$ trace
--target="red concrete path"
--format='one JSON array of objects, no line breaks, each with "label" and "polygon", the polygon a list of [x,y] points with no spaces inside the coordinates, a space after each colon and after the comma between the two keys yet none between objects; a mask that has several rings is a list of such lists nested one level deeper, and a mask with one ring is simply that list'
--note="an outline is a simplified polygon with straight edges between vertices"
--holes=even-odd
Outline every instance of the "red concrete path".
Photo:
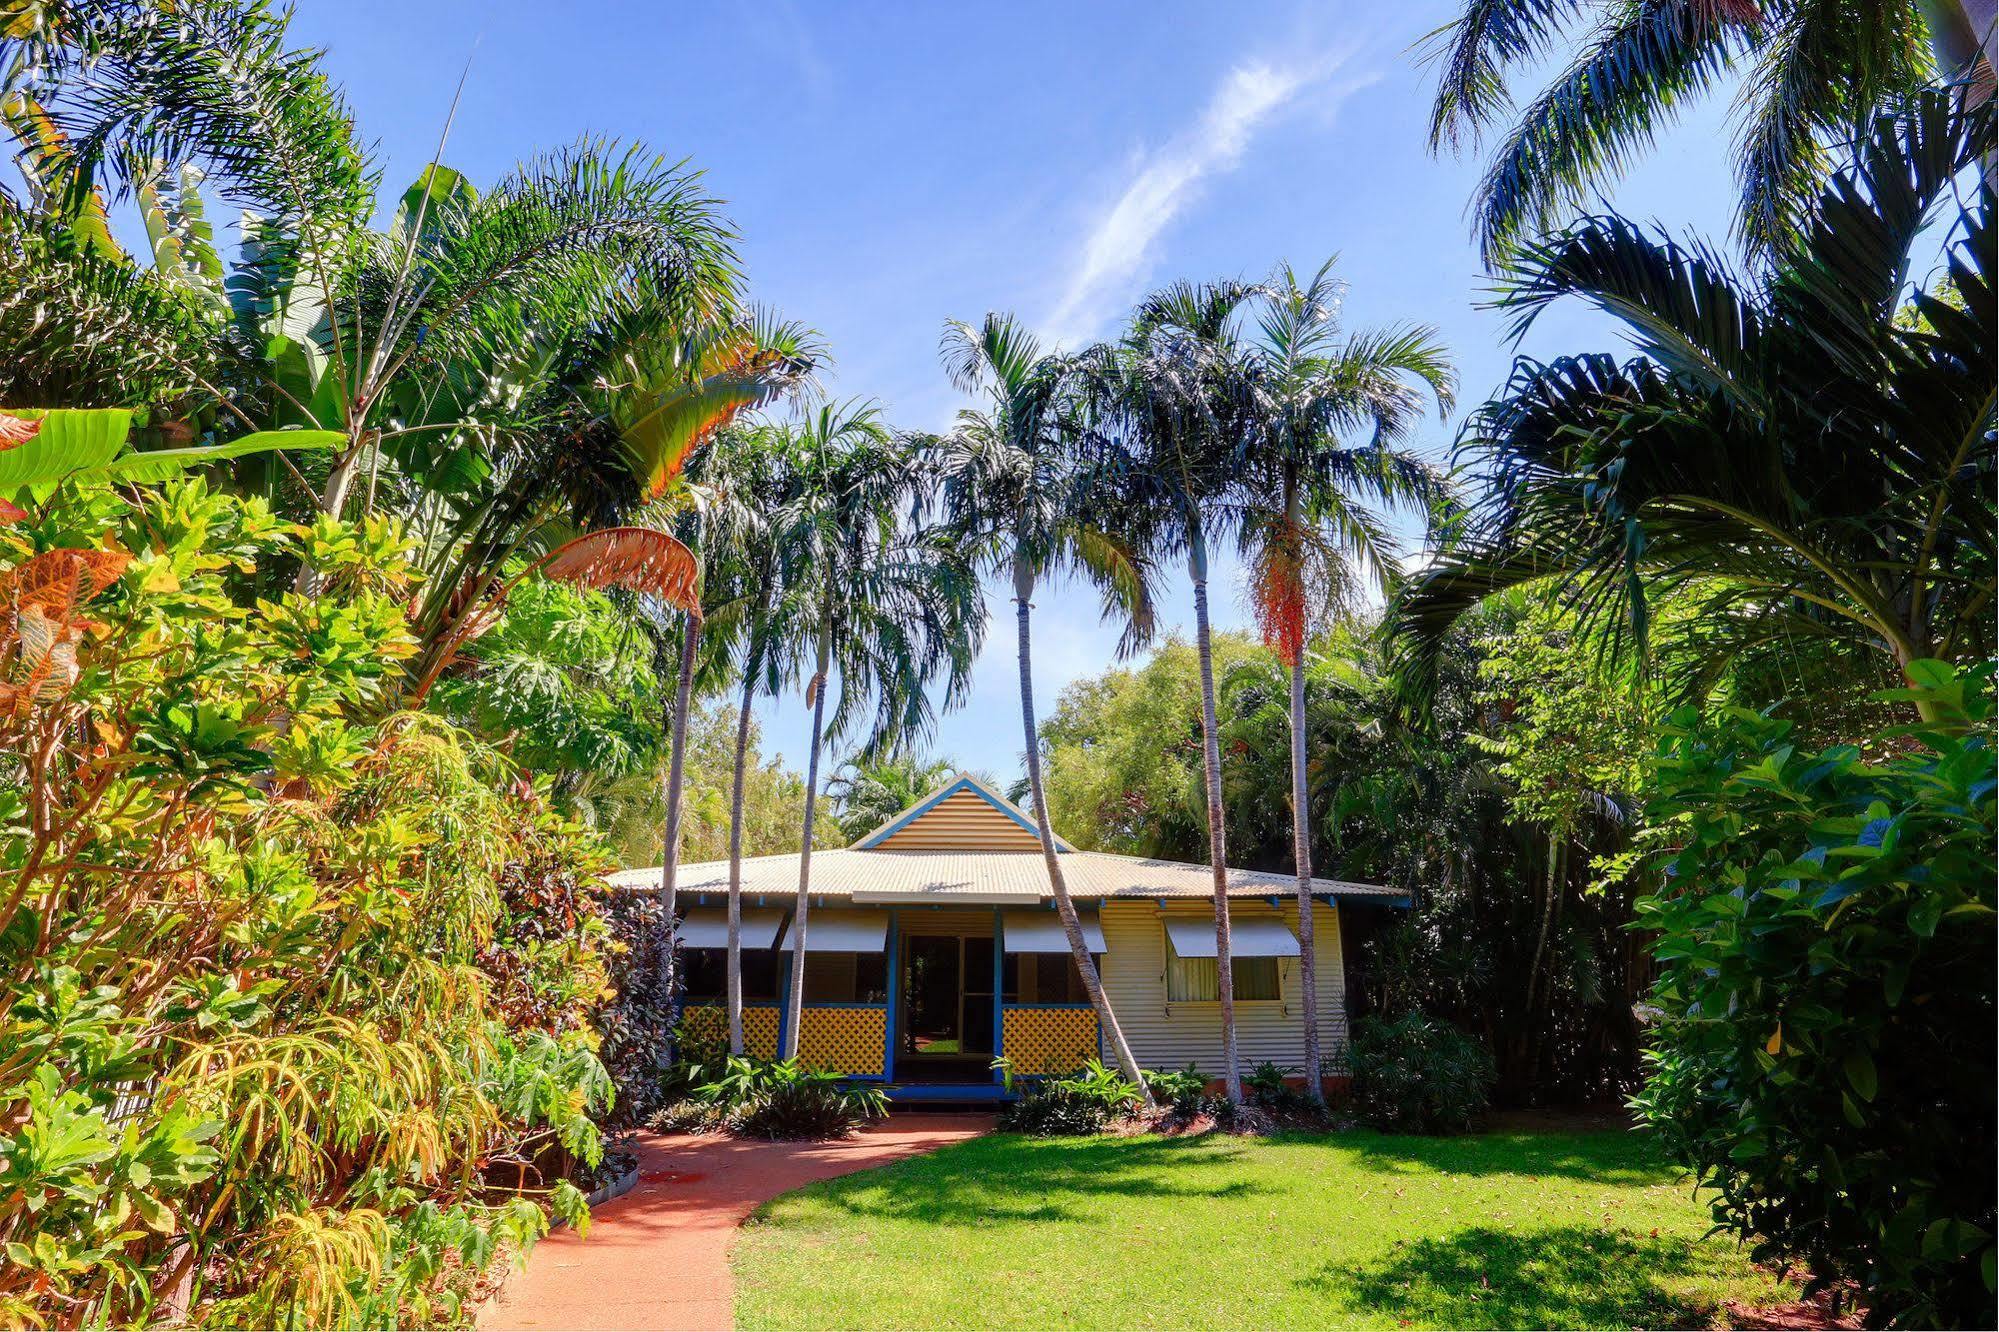
[{"label": "red concrete path", "polygon": [[727,1256],[737,1230],[758,1204],[811,1182],[854,1172],[974,1137],[991,1127],[990,1115],[900,1113],[848,1140],[776,1144],[712,1136],[640,1134],[638,1144],[640,1182],[630,1193],[596,1207],[587,1240],[566,1229],[546,1237],[478,1316],[481,1329],[729,1329],[733,1323],[733,1287]]}]

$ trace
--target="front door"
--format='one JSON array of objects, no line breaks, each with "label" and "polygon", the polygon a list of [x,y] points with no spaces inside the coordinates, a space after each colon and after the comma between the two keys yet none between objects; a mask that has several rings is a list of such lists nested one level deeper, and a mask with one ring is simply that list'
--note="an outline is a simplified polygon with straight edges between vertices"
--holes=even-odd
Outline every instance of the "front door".
[{"label": "front door", "polygon": [[992,937],[905,934],[900,941],[901,966],[897,1050],[898,1077],[910,1075],[959,1080],[983,1080],[989,1076],[994,1011]]}]

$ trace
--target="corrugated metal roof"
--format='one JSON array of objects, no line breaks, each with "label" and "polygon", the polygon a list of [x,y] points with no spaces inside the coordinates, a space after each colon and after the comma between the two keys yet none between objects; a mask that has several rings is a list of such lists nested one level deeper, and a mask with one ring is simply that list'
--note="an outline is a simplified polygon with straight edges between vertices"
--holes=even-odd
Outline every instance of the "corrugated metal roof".
[{"label": "corrugated metal roof", "polygon": [[[1044,901],[1052,897],[1040,853],[1000,851],[896,851],[847,848],[813,853],[811,895],[872,903],[934,902],[961,905],[1001,905]],[[1061,864],[1071,895],[1079,899],[1206,897],[1211,893],[1210,866],[1079,851],[1062,854]],[[749,897],[796,894],[799,858],[795,853],[743,859],[742,890]],[[1230,868],[1227,889],[1232,897],[1288,896],[1297,890],[1293,876]],[[682,865],[677,874],[677,891],[689,895],[727,894],[729,874],[728,861]],[[1314,878],[1314,894],[1399,900],[1405,894],[1382,886]],[[658,867],[623,870],[610,876],[613,886],[644,890],[658,887]]]}]

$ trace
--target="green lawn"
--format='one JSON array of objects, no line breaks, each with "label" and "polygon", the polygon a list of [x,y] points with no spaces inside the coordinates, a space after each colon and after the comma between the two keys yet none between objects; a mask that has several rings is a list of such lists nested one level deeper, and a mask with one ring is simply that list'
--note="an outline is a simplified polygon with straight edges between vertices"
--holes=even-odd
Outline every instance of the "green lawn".
[{"label": "green lawn", "polygon": [[1512,1133],[1444,1140],[1353,1134],[1250,1140],[1224,1137],[1032,1140],[1001,1134],[793,1193],[762,1208],[735,1251],[738,1327],[1648,1327],[1708,1325],[1727,1297],[1765,1303],[1797,1296],[1756,1270],[1728,1238],[1703,1239],[1708,1217],[1684,1183],[1634,1133]]}]

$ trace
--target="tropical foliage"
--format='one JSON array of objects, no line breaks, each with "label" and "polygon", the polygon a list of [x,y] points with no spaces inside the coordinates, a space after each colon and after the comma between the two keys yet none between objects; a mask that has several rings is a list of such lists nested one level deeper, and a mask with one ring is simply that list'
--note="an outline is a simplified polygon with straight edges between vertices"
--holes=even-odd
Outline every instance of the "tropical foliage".
[{"label": "tropical foliage", "polygon": [[1676,713],[1666,732],[1649,812],[1663,872],[1657,890],[1637,903],[1662,969],[1652,998],[1660,1014],[1640,1111],[1666,1142],[1712,1186],[1715,1218],[1765,1258],[1801,1262],[1821,1279],[1864,1282],[1874,1322],[1913,1326],[1978,1326],[1993,1301],[1995,1092],[1991,1040],[1995,1022],[1995,772],[1991,665],[1959,675],[1939,662],[1917,662],[1900,701],[1920,703],[1929,719],[1819,751],[1796,745],[1793,724],[1744,710]]},{"label": "tropical foliage", "polygon": [[[1903,116],[1881,120],[1812,208],[1800,239],[1779,249],[1769,274],[1746,280],[1701,245],[1668,242],[1615,215],[1591,219],[1530,249],[1499,300],[1523,328],[1552,303],[1572,296],[1624,321],[1644,354],[1622,364],[1604,353],[1517,362],[1505,392],[1476,413],[1463,449],[1486,489],[1443,555],[1397,603],[1393,626],[1419,682],[1442,632],[1472,603],[1496,590],[1554,576],[1612,650],[1652,647],[1652,600],[1687,593],[1702,603],[1660,647],[1675,694],[1696,699],[1730,671],[1776,676],[1796,651],[1840,664],[1830,677],[1839,691],[1919,659],[1980,660],[1994,653],[1993,363],[1999,351],[1995,328],[1993,198],[1990,182],[1959,182],[1993,144],[1993,113],[1940,92],[1922,95]],[[1947,262],[1934,289],[1906,287],[1930,223],[1941,225]]]},{"label": "tropical foliage", "polygon": [[1593,199],[1704,93],[1734,83],[1738,128],[1734,147],[1741,197],[1739,228],[1753,246],[1771,250],[1793,241],[1853,129],[1921,89],[1936,75],[1991,92],[1992,8],[1975,0],[1901,0],[1860,10],[1839,0],[1727,0],[1714,4],[1552,2],[1548,0],[1468,0],[1460,17],[1431,35],[1428,53],[1439,74],[1429,133],[1431,149],[1468,147],[1516,113],[1512,85],[1521,71],[1556,66],[1553,81],[1518,109],[1518,120],[1503,130],[1471,207],[1485,256],[1496,261]]},{"label": "tropical foliage", "polygon": [[838,1072],[804,1068],[794,1060],[774,1061],[726,1054],[712,1065],[693,1069],[687,1074],[698,1082],[692,1093],[693,1102],[705,1111],[708,1124],[746,1136],[773,1139],[820,1139],[846,1136],[862,1125],[887,1114],[887,1099],[878,1088],[847,1083]]},{"label": "tropical foliage", "polygon": [[[1571,620],[1518,597],[1490,602],[1454,632],[1440,660],[1439,686],[1420,725],[1402,712],[1383,649],[1359,626],[1337,626],[1314,640],[1305,659],[1305,743],[1312,862],[1321,876],[1404,887],[1415,900],[1406,914],[1342,901],[1339,912],[1350,1006],[1391,1016],[1419,1010],[1472,1032],[1496,1060],[1503,1103],[1592,1103],[1635,1086],[1641,1037],[1631,1010],[1649,979],[1637,941],[1625,929],[1639,882],[1598,866],[1629,851],[1641,758],[1651,742],[1623,684],[1598,673]],[[1204,846],[1198,764],[1197,664],[1190,646],[1170,642],[1137,667],[1075,682],[1044,725],[1051,810],[1078,845],[1129,854],[1188,860]],[[1282,657],[1257,643],[1227,633],[1215,639],[1229,839],[1235,864],[1277,873],[1292,869],[1289,683]],[[1565,766],[1534,764],[1529,737],[1551,735],[1578,716],[1590,727],[1558,748]]]},{"label": "tropical foliage", "polygon": [[[474,1271],[547,1227],[546,1203],[580,1221],[582,1196],[562,1179],[563,1154],[592,1162],[608,1085],[587,1019],[606,980],[596,955],[598,862],[499,755],[437,719],[390,710],[397,664],[417,649],[401,611],[411,586],[403,536],[385,524],[281,523],[267,508],[188,481],[136,507],[94,490],[1,537],[7,597],[0,846],[6,881],[0,945],[6,988],[0,1078],[0,1227],[8,1246],[0,1299],[10,1320],[127,1323],[165,1315],[244,1325],[380,1323],[450,1317],[458,1292],[435,1281],[448,1266]],[[321,596],[282,591],[249,604],[235,596],[268,561],[310,560],[326,574]]]},{"label": "tropical foliage", "polygon": [[[891,433],[872,404],[826,404],[792,435],[800,481],[778,516],[782,596],[771,612],[774,623],[796,626],[799,634],[787,645],[773,642],[771,652],[811,653],[807,690],[812,712],[798,887],[794,908],[785,1042],[795,1048],[801,1026],[809,920],[810,858],[815,839],[820,756],[827,736],[859,735],[864,759],[922,740],[936,717],[929,689],[941,679],[945,707],[962,702],[984,627],[984,608],[976,573],[942,528],[919,523],[935,479],[918,442]],[[837,699],[828,718],[826,704],[837,688]]]},{"label": "tropical foliage", "polygon": [[1020,1088],[1018,1097],[1003,1107],[997,1124],[1004,1131],[1040,1137],[1093,1135],[1103,1132],[1115,1122],[1130,1116],[1147,1104],[1151,1093],[1150,1078],[1143,1084],[1125,1078],[1119,1071],[1093,1059],[1082,1068],[1066,1075],[1042,1078]]},{"label": "tropical foliage", "polygon": [[[1402,686],[1419,701],[1440,685],[1443,651],[1470,608],[1501,589],[1544,588],[1602,662],[1631,666],[1638,699],[1690,704],[1667,724],[1645,791],[1642,856],[1604,859],[1608,877],[1652,880],[1637,904],[1658,967],[1642,1110],[1680,1157],[1717,1190],[1716,1219],[1770,1256],[1803,1259],[1820,1279],[1860,1282],[1876,1323],[1972,1325],[1990,1316],[1994,1211],[1980,1153],[1992,1135],[1991,975],[1996,954],[1990,864],[1994,543],[1993,116],[1988,87],[1925,89],[1873,123],[1754,278],[1739,277],[1703,245],[1678,245],[1609,215],[1529,245],[1498,299],[1526,325],[1553,301],[1575,295],[1622,318],[1642,350],[1624,365],[1604,355],[1518,361],[1506,392],[1475,415],[1466,445],[1486,487],[1435,563],[1400,592],[1390,612]],[[1584,705],[1505,762],[1567,804],[1559,778],[1589,767],[1560,754],[1607,718]]]},{"label": "tropical foliage", "polygon": [[828,794],[838,809],[838,830],[850,841],[860,839],[935,792],[960,771],[957,764],[947,758],[902,755],[871,761],[857,759],[844,766],[828,784]]},{"label": "tropical foliage", "polygon": [[[44,295],[0,313],[0,363],[21,368],[0,395],[45,406],[145,406],[154,445],[215,436],[221,422],[262,433],[293,426],[330,437],[313,461],[241,468],[242,481],[288,516],[385,512],[403,517],[426,577],[415,616],[420,649],[406,666],[412,698],[419,701],[466,643],[486,628],[523,567],[586,529],[616,524],[670,488],[693,450],[740,411],[770,402],[810,375],[817,344],[805,331],[741,305],[731,231],[693,172],[634,146],[593,140],[532,158],[486,193],[437,160],[387,210],[351,111],[310,52],[286,46],[287,17],[237,0],[203,0],[166,14],[136,2],[49,7],[43,23],[27,26],[9,97],[34,126],[28,198],[0,209],[26,290]],[[146,219],[150,258],[127,255],[104,225],[104,188],[112,184],[135,199]],[[246,210],[235,255],[225,257],[206,218],[204,194]],[[573,576],[617,562],[602,538],[570,550]],[[393,212],[387,232],[370,229],[377,211]],[[126,375],[135,348],[151,357]]]},{"label": "tropical foliage", "polygon": [[1491,1055],[1472,1038],[1448,1023],[1413,1012],[1393,1018],[1367,1017],[1356,1023],[1345,1059],[1353,1110],[1365,1123],[1384,1132],[1419,1133],[1460,1133],[1469,1129],[1486,1106],[1494,1071]]}]

